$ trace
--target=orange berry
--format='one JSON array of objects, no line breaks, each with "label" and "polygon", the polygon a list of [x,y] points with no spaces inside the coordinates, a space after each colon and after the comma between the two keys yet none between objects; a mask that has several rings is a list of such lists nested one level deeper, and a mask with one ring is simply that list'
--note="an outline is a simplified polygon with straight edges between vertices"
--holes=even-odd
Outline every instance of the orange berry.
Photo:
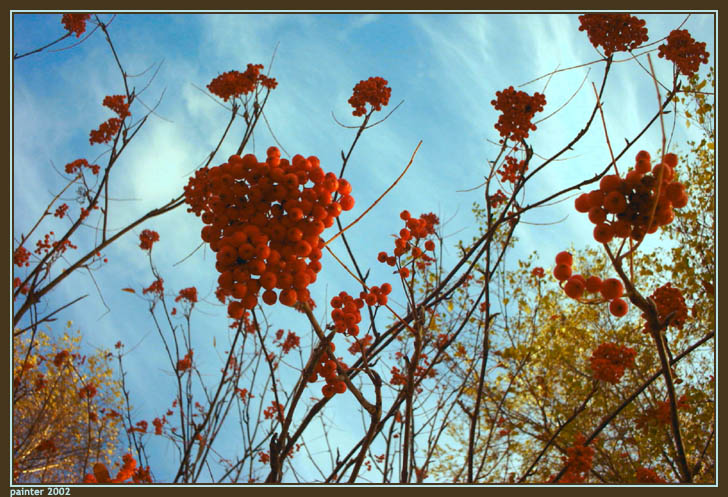
[{"label": "orange berry", "polygon": [[262,295],[262,301],[268,305],[273,305],[277,302],[277,297],[276,293],[272,290],[266,290]]},{"label": "orange berry", "polygon": [[606,219],[606,211],[600,207],[595,207],[590,208],[588,215],[589,219],[592,223],[597,224],[603,223]]},{"label": "orange berry", "polygon": [[604,210],[609,213],[616,214],[623,213],[627,206],[626,200],[623,194],[618,191],[612,191],[604,198]]},{"label": "orange berry", "polygon": [[291,288],[287,288],[282,290],[279,296],[279,299],[282,304],[288,306],[293,306],[297,301],[297,295],[296,290]]},{"label": "orange berry", "polygon": [[637,161],[644,160],[649,162],[651,158],[649,152],[645,151],[646,150],[642,150],[637,153],[635,160]]},{"label": "orange berry", "polygon": [[669,154],[665,154],[663,158],[663,162],[672,168],[676,168],[678,161],[678,157],[676,154],[672,153],[667,153]]},{"label": "orange berry", "polygon": [[354,198],[350,195],[344,195],[340,200],[341,207],[344,211],[348,211],[352,209],[354,206],[355,202]]},{"label": "orange berry", "polygon": [[405,221],[409,220],[411,217],[411,215],[408,210],[403,210],[400,214],[400,218]]},{"label": "orange berry", "polygon": [[600,190],[605,193],[608,193],[612,191],[616,190],[620,187],[621,179],[618,175],[614,174],[612,175],[607,175],[603,177],[600,181]]}]

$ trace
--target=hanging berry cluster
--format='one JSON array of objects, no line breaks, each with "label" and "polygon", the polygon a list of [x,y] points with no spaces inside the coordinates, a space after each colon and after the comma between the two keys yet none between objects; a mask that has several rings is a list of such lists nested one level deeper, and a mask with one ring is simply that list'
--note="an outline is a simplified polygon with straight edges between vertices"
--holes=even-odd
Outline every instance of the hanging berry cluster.
[{"label": "hanging berry cluster", "polygon": [[545,95],[537,92],[532,96],[522,91],[517,91],[511,86],[501,91],[496,92],[496,99],[491,101],[491,104],[502,113],[499,117],[495,127],[504,139],[511,139],[517,141],[521,141],[529,136],[529,131],[536,130],[536,126],[530,122],[535,114],[542,111],[546,103]]},{"label": "hanging berry cluster", "polygon": [[233,70],[221,74],[212,80],[207,86],[210,92],[226,101],[232,97],[233,99],[249,93],[256,89],[260,83],[260,85],[270,90],[276,88],[277,82],[274,78],[270,78],[259,72],[265,67],[261,64],[251,64],[249,63],[245,72],[241,72]]},{"label": "hanging berry cluster", "polygon": [[632,348],[619,345],[615,343],[608,342],[600,344],[598,348],[593,352],[590,358],[590,365],[595,379],[614,384],[619,383],[626,369],[634,367],[634,362],[636,355],[636,351]]},{"label": "hanging berry cluster", "polygon": [[[280,158],[280,151],[275,147],[269,147],[266,162],[259,163],[254,155],[231,156],[227,162],[217,167],[200,169],[185,187],[185,200],[190,206],[187,210],[200,216],[205,225],[200,234],[217,256],[216,268],[220,273],[218,295],[222,300],[229,298],[228,313],[233,319],[240,319],[245,310],[256,307],[261,289],[263,302],[271,306],[278,301],[292,307],[298,302],[310,302],[308,285],[314,282],[321,267],[323,240],[319,236],[344,211],[354,206],[350,183],[330,172],[324,173],[317,157],[294,156],[291,161]],[[337,201],[332,200],[335,193],[343,196]]]},{"label": "hanging berry cluster", "polygon": [[688,310],[683,296],[680,290],[674,287],[670,282],[656,289],[654,293],[651,295],[651,299],[655,302],[659,319],[664,320],[671,314],[673,314],[669,325],[682,329],[688,315]]},{"label": "hanging berry cluster", "polygon": [[361,320],[361,316],[360,309],[364,307],[364,301],[361,297],[356,299],[344,291],[332,298],[330,303],[333,309],[331,315],[334,325],[335,330],[340,333],[355,337],[359,334],[359,329],[358,324]]},{"label": "hanging berry cluster", "polygon": [[615,237],[622,238],[630,237],[636,241],[641,241],[646,233],[654,233],[659,227],[670,224],[674,218],[673,208],[681,208],[687,205],[688,197],[683,184],[674,180],[674,168],[677,164],[677,155],[670,153],[665,155],[662,162],[652,167],[649,153],[641,150],[636,157],[635,167],[622,178],[616,174],[603,176],[598,189],[581,195],[575,199],[575,207],[578,212],[587,213],[590,221],[596,225],[593,234],[595,240],[601,243],[607,243]]},{"label": "hanging berry cluster", "polygon": [[590,276],[587,278],[579,274],[572,274],[573,257],[569,252],[564,251],[557,254],[555,258],[556,265],[553,271],[554,277],[560,282],[565,293],[571,298],[578,300],[586,293],[591,293],[600,295],[603,301],[610,301],[609,308],[611,314],[617,317],[622,317],[628,312],[628,305],[626,301],[620,298],[624,292],[624,288],[622,282],[618,279],[614,278],[610,278],[603,280],[597,276]]},{"label": "hanging berry cluster", "polygon": [[[393,266],[397,265],[397,260],[411,252],[411,259],[410,263],[415,265],[419,269],[423,269],[435,260],[424,251],[435,251],[435,242],[427,237],[435,234],[435,228],[439,223],[438,217],[432,213],[423,214],[418,218],[413,218],[407,209],[400,212],[400,217],[405,223],[405,228],[399,231],[399,236],[395,240],[395,247],[392,256],[383,251],[378,254],[378,261]],[[406,267],[401,267],[400,274],[403,278],[407,278],[411,271]],[[419,245],[424,242],[422,249]]]},{"label": "hanging berry cluster", "polygon": [[319,356],[318,363],[313,373],[308,380],[311,384],[319,380],[319,376],[327,382],[322,387],[322,393],[326,398],[330,398],[337,394],[342,394],[346,392],[347,388],[346,383],[340,379],[337,370],[336,362],[331,354],[335,351],[335,346],[333,342],[330,342],[329,345],[331,352],[326,351]]},{"label": "hanging berry cluster", "polygon": [[604,55],[608,57],[615,52],[633,50],[648,40],[647,30],[645,26],[645,21],[628,14],[586,14],[579,16],[580,26],[578,31],[586,31],[590,41],[595,48],[599,46],[603,47]]},{"label": "hanging berry cluster", "polygon": [[679,72],[687,76],[692,76],[698,69],[701,63],[707,63],[709,54],[705,49],[707,43],[697,43],[691,36],[687,30],[674,30],[668,35],[666,44],[659,46],[658,57],[667,59],[675,63]]},{"label": "hanging berry cluster", "polygon": [[67,31],[79,37],[86,31],[86,22],[92,15],[88,13],[64,13],[61,21]]}]

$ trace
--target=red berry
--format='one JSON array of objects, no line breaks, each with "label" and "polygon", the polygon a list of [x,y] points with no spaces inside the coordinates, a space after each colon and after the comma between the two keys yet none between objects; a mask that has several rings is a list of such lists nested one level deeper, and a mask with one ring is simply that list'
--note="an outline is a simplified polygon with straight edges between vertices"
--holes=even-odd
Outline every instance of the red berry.
[{"label": "red berry", "polygon": [[568,280],[564,286],[564,291],[568,296],[572,298],[577,299],[584,293],[585,286],[582,280],[573,276],[568,279]]},{"label": "red berry", "polygon": [[610,278],[604,280],[600,291],[602,296],[606,300],[611,300],[616,299],[622,296],[624,290],[622,282],[618,279],[614,278]]},{"label": "red berry", "polygon": [[611,225],[604,223],[599,223],[594,229],[593,233],[594,239],[598,242],[603,243],[607,243],[611,241],[614,235],[613,230]]},{"label": "red berry", "polygon": [[570,265],[562,264],[557,264],[553,271],[554,276],[557,280],[562,281],[566,280],[572,275],[572,270]]},{"label": "red berry", "polygon": [[568,252],[566,251],[562,251],[557,254],[555,258],[555,262],[558,264],[564,264],[570,266],[574,265],[573,264],[573,259],[572,255]]},{"label": "red berry", "polygon": [[584,213],[588,212],[591,207],[589,196],[587,193],[579,195],[575,200],[575,209],[579,212]]},{"label": "red berry", "polygon": [[597,276],[590,276],[586,281],[586,291],[590,293],[594,293],[599,292],[602,286],[602,279]]},{"label": "red berry", "polygon": [[625,315],[628,311],[628,304],[622,299],[617,298],[611,301],[609,305],[609,309],[612,315],[617,317],[621,317]]}]

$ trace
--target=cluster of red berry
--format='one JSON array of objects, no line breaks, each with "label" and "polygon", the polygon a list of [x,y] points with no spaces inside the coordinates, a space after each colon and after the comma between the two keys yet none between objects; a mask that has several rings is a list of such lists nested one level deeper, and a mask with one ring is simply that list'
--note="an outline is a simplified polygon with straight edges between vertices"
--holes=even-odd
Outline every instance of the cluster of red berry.
[{"label": "cluster of red berry", "polygon": [[[601,243],[607,243],[615,237],[624,238],[630,237],[636,241],[641,241],[645,234],[655,232],[659,226],[670,224],[674,218],[673,208],[681,208],[687,205],[688,199],[684,185],[674,179],[674,168],[679,160],[675,154],[669,153],[665,155],[662,162],[652,167],[649,153],[641,150],[636,157],[635,167],[622,178],[617,174],[607,175],[602,178],[598,189],[580,195],[575,201],[575,207],[578,212],[587,213],[590,221],[596,225],[593,234],[595,240]],[[606,219],[611,215],[611,221]]]},{"label": "cluster of red berry", "polygon": [[328,342],[332,353],[326,351],[319,356],[318,363],[313,373],[308,380],[311,384],[319,380],[319,376],[327,382],[322,387],[322,393],[326,398],[330,398],[336,394],[342,394],[346,392],[347,388],[346,383],[340,379],[338,374],[335,360],[331,354],[335,351],[335,346],[333,342]]},{"label": "cluster of red berry", "polygon": [[242,73],[234,70],[223,73],[212,80],[207,86],[208,90],[213,94],[218,96],[225,101],[232,97],[233,98],[252,92],[259,84],[262,86],[271,90],[277,86],[276,78],[270,78],[259,72],[265,67],[261,64],[251,64],[249,63],[245,72]]},{"label": "cluster of red berry", "polygon": [[595,379],[604,381],[609,383],[616,384],[621,380],[626,368],[633,368],[636,355],[636,351],[632,348],[609,342],[600,344],[598,348],[593,352],[590,358],[590,365]]},{"label": "cluster of red berry", "polygon": [[154,243],[160,240],[160,235],[155,231],[146,229],[141,232],[140,236],[140,243],[139,247],[143,250],[151,250]]},{"label": "cluster of red berry", "polygon": [[331,315],[334,325],[334,329],[339,333],[343,333],[355,337],[359,334],[359,329],[358,324],[361,320],[361,315],[360,310],[365,304],[362,298],[354,298],[344,291],[333,297],[330,302],[333,309]]},{"label": "cluster of red berry", "polygon": [[65,165],[65,172],[69,174],[73,174],[77,173],[81,171],[83,167],[89,168],[94,175],[98,174],[100,170],[100,166],[94,164],[90,165],[86,159],[78,159]]},{"label": "cluster of red berry", "polygon": [[515,157],[507,156],[503,165],[498,171],[501,177],[501,182],[507,182],[514,183],[528,170],[528,164],[523,160],[519,161]]},{"label": "cluster of red berry", "polygon": [[688,316],[688,310],[683,296],[680,290],[674,287],[670,282],[656,289],[651,298],[656,304],[659,319],[664,320],[669,315],[674,313],[669,324],[681,330]]},{"label": "cluster of red berry", "polygon": [[596,293],[600,294],[603,300],[610,302],[609,307],[611,314],[617,317],[624,316],[628,310],[628,305],[626,301],[620,298],[624,292],[624,288],[622,282],[618,279],[614,278],[610,278],[603,280],[597,276],[591,276],[587,278],[579,274],[572,274],[573,257],[569,252],[564,251],[557,254],[555,258],[556,265],[553,271],[555,278],[561,282],[565,282],[562,287],[567,296],[578,300],[585,293]]},{"label": "cluster of red berry", "polygon": [[495,127],[504,139],[511,139],[518,141],[525,139],[529,136],[529,131],[536,130],[536,126],[530,122],[536,113],[542,111],[546,103],[545,95],[537,92],[532,96],[522,91],[517,91],[511,86],[501,91],[496,92],[496,99],[491,101],[491,104],[502,113],[499,117]]},{"label": "cluster of red berry", "polygon": [[391,293],[392,289],[391,285],[389,283],[385,283],[380,286],[374,286],[370,287],[368,292],[364,291],[360,292],[360,298],[369,306],[373,306],[378,305],[382,306],[387,304],[388,300],[387,296]]},{"label": "cluster of red berry", "polygon": [[79,37],[85,32],[86,28],[86,21],[90,18],[91,14],[87,13],[64,13],[61,21],[67,31],[74,34]]},{"label": "cluster of red berry", "polygon": [[365,105],[369,103],[374,111],[380,111],[382,106],[387,106],[391,95],[391,88],[387,86],[388,81],[380,77],[370,77],[369,79],[360,81],[353,89],[353,94],[347,102],[354,108],[353,116],[362,116],[367,113]]},{"label": "cluster of red berry", "polygon": [[[408,210],[404,210],[400,213],[400,217],[405,223],[405,228],[399,231],[399,236],[395,240],[395,247],[392,256],[383,251],[378,253],[378,261],[393,266],[397,264],[397,259],[411,252],[412,261],[420,269],[424,268],[427,264],[431,263],[434,259],[425,253],[420,246],[420,242],[424,240],[424,251],[435,251],[435,244],[433,240],[427,238],[435,233],[435,228],[439,221],[438,217],[432,213],[423,214],[418,218],[413,218]],[[403,266],[400,270],[400,275],[405,278],[409,277],[409,269]]]},{"label": "cluster of red berry", "polygon": [[563,459],[566,464],[566,470],[558,483],[580,483],[585,481],[585,477],[592,467],[592,461],[594,453],[594,449],[585,445],[587,439],[581,434],[576,437],[574,445],[570,447],[566,450],[568,456]]},{"label": "cluster of red berry", "polygon": [[628,14],[584,14],[579,17],[580,24],[579,31],[586,31],[590,41],[594,47],[602,46],[604,50],[604,55],[608,57],[615,52],[632,50],[648,40],[647,29],[643,20]]},{"label": "cluster of red berry", "polygon": [[117,134],[121,127],[124,119],[130,115],[128,108],[128,104],[124,102],[125,96],[122,95],[106,96],[102,104],[116,113],[119,117],[110,118],[100,125],[99,129],[91,131],[89,141],[91,145],[98,143],[107,143]]},{"label": "cluster of red berry", "polygon": [[[199,169],[185,187],[185,200],[190,206],[187,211],[200,215],[205,224],[200,235],[217,254],[216,268],[219,272],[219,296],[231,298],[227,311],[232,318],[240,320],[245,310],[257,306],[259,291],[263,289],[262,300],[271,306],[278,300],[285,305],[293,306],[298,302],[311,302],[307,286],[315,281],[320,270],[324,241],[319,236],[345,210],[353,208],[354,200],[351,194],[351,184],[332,173],[324,173],[317,157],[294,156],[291,162],[280,158],[280,151],[275,147],[269,147],[266,162],[259,163],[254,155],[231,156],[228,162],[216,167]],[[337,201],[332,200],[335,193],[343,196]],[[310,180],[314,186],[304,187]]]},{"label": "cluster of red berry", "polygon": [[659,476],[654,470],[639,466],[636,471],[635,477],[638,483],[647,484],[664,484],[668,482]]},{"label": "cluster of red berry", "polygon": [[687,30],[674,30],[667,36],[667,43],[659,46],[658,56],[674,62],[677,67],[679,72],[687,76],[692,76],[698,69],[701,63],[707,63],[709,59],[709,53],[705,51],[706,43],[697,43],[691,36]]}]

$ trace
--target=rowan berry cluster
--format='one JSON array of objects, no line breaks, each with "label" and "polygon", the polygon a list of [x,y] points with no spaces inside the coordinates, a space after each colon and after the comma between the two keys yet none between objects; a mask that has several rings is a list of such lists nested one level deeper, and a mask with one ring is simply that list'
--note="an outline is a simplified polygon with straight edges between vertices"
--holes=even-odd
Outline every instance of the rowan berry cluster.
[{"label": "rowan berry cluster", "polygon": [[89,168],[94,175],[98,174],[100,170],[100,166],[96,165],[90,165],[86,159],[78,159],[65,165],[65,172],[68,174],[74,174],[81,171],[83,167]]},{"label": "rowan berry cluster", "polygon": [[377,305],[382,306],[387,304],[388,300],[388,296],[391,292],[392,288],[389,283],[385,283],[380,286],[373,286],[369,288],[369,291],[364,291],[360,292],[360,298],[369,306],[373,306]]},{"label": "rowan berry cluster", "polygon": [[636,471],[635,477],[638,483],[645,484],[664,484],[668,482],[659,476],[655,471],[649,468],[642,467],[638,467]]},{"label": "rowan berry cluster", "polygon": [[103,105],[109,108],[116,113],[119,117],[110,118],[100,125],[99,129],[90,131],[90,144],[100,143],[108,143],[120,130],[124,119],[130,115],[128,108],[128,104],[124,102],[125,96],[118,95],[104,97]]},{"label": "rowan berry cluster", "polygon": [[[184,188],[188,211],[200,216],[205,225],[200,235],[216,254],[216,268],[219,272],[217,298],[229,298],[228,313],[234,319],[240,319],[246,310],[256,307],[261,289],[263,302],[271,306],[278,300],[289,307],[301,302],[312,303],[307,286],[315,281],[320,270],[324,241],[319,236],[344,211],[354,207],[350,182],[323,171],[317,157],[294,156],[290,162],[280,158],[280,151],[275,147],[269,147],[266,162],[259,163],[254,155],[231,156],[227,162],[217,167],[199,169]],[[332,200],[335,193],[343,196],[337,201]],[[306,186],[309,181],[314,185]]]},{"label": "rowan berry cluster", "polygon": [[595,48],[599,46],[603,47],[604,55],[608,58],[613,52],[630,51],[636,48],[648,40],[647,29],[643,20],[628,14],[584,14],[579,17],[580,24],[579,31],[586,31],[590,41]]},{"label": "rowan berry cluster", "polygon": [[61,21],[67,31],[74,34],[79,37],[85,32],[86,28],[86,21],[90,18],[91,14],[87,13],[64,13]]},{"label": "rowan berry cluster", "polygon": [[672,313],[674,313],[670,321],[670,325],[680,329],[682,328],[688,316],[688,310],[683,296],[680,290],[668,283],[656,289],[651,298],[656,304],[659,319],[664,320]]},{"label": "rowan berry cluster", "polygon": [[56,209],[54,213],[54,217],[63,218],[66,214],[69,208],[69,206],[65,203],[64,203],[59,206]]},{"label": "rowan berry cluster", "polygon": [[[397,259],[411,253],[411,261],[418,269],[422,269],[435,260],[424,251],[435,251],[435,242],[427,237],[435,234],[435,229],[439,222],[438,217],[432,213],[423,214],[418,218],[413,218],[407,209],[400,212],[400,217],[405,223],[405,228],[399,231],[399,236],[395,240],[395,247],[392,256],[383,251],[378,253],[378,261],[394,267],[397,263]],[[401,277],[407,278],[411,271],[406,267],[402,267],[399,271]],[[424,241],[422,249],[419,244]]]},{"label": "rowan berry cluster", "polygon": [[89,382],[81,388],[80,388],[78,392],[79,398],[83,399],[86,398],[90,399],[94,397],[97,393],[97,386],[93,383]]},{"label": "rowan berry cluster", "polygon": [[192,366],[193,351],[191,348],[184,357],[178,361],[176,368],[178,372],[182,373],[190,369]]},{"label": "rowan berry cluster", "polygon": [[197,303],[198,299],[196,287],[189,287],[181,290],[178,295],[175,299],[175,302],[179,302],[181,300],[185,300],[192,304]]},{"label": "rowan berry cluster", "polygon": [[[657,402],[655,406],[651,407],[646,410],[645,414],[638,418],[636,422],[636,428],[646,429],[651,425],[669,425],[671,422],[672,412],[671,405],[669,400]],[[684,394],[677,399],[676,406],[678,410],[686,410],[689,406],[687,395]]]},{"label": "rowan berry cluster", "polygon": [[30,265],[29,261],[31,254],[31,252],[27,250],[24,246],[19,246],[13,253],[13,263],[19,267],[26,266],[26,267]]},{"label": "rowan berry cluster", "polygon": [[146,229],[141,232],[140,236],[140,245],[139,245],[142,250],[146,250],[150,251],[152,248],[154,243],[160,240],[159,234],[155,231]]},{"label": "rowan berry cluster", "polygon": [[516,183],[519,178],[524,175],[528,168],[528,164],[524,160],[518,161],[515,157],[507,156],[503,165],[498,171],[501,177],[501,181],[504,182]]},{"label": "rowan berry cluster", "polygon": [[118,472],[116,477],[112,479],[106,467],[103,463],[96,463],[93,468],[94,473],[85,475],[83,483],[87,484],[92,483],[104,484],[119,483],[123,483],[130,479],[136,484],[143,483],[152,483],[149,466],[145,468],[141,467],[137,467],[137,463],[131,454],[127,453],[122,457],[123,464]]},{"label": "rowan berry cluster", "polygon": [[599,294],[604,301],[610,301],[609,308],[611,314],[617,317],[622,317],[628,312],[628,305],[626,301],[620,298],[624,292],[624,288],[622,282],[618,279],[614,278],[610,278],[603,280],[597,276],[590,276],[586,278],[579,274],[572,274],[573,259],[570,253],[564,251],[557,254],[555,259],[556,265],[553,271],[554,276],[561,284],[564,291],[569,297],[577,300],[581,298],[584,293],[590,293]]},{"label": "rowan berry cluster", "polygon": [[683,184],[674,180],[678,157],[671,153],[665,154],[661,163],[651,166],[649,153],[641,150],[636,157],[635,167],[622,178],[617,174],[607,175],[602,178],[598,189],[580,195],[575,201],[575,207],[578,212],[587,213],[590,221],[596,225],[593,234],[595,240],[601,243],[609,243],[614,237],[623,238],[631,237],[634,241],[641,241],[646,234],[655,232],[659,227],[670,224],[674,218],[674,208],[681,208],[687,205],[688,197]]},{"label": "rowan berry cluster", "polygon": [[241,72],[233,70],[221,74],[212,80],[207,86],[208,90],[213,94],[218,96],[225,101],[231,98],[235,98],[250,93],[260,85],[270,90],[274,89],[277,85],[276,80],[260,73],[264,66],[261,64],[251,64],[249,63],[245,72]]},{"label": "rowan berry cluster", "polygon": [[387,86],[388,81],[380,77],[370,77],[369,79],[360,81],[353,89],[353,94],[347,102],[354,108],[353,116],[362,116],[366,114],[366,109],[365,105],[369,103],[373,111],[380,111],[382,106],[387,106],[391,95],[391,88]]},{"label": "rowan berry cluster", "polygon": [[359,334],[359,329],[358,324],[361,320],[361,316],[360,309],[365,306],[364,299],[360,298],[354,298],[346,292],[342,291],[331,299],[330,303],[333,309],[331,313],[334,329],[340,333],[355,337]]},{"label": "rowan berry cluster", "polygon": [[636,355],[636,351],[632,348],[609,342],[600,344],[598,348],[593,352],[590,358],[590,365],[595,379],[614,384],[619,383],[626,369],[634,367],[634,362]]},{"label": "rowan berry cluster", "polygon": [[709,54],[705,49],[707,43],[700,43],[693,39],[687,30],[674,30],[668,35],[666,44],[660,45],[658,49],[658,57],[665,58],[673,62],[677,67],[679,72],[689,77],[699,70],[698,69],[701,63],[707,63],[709,59]]},{"label": "rowan berry cluster", "polygon": [[[328,343],[332,353],[326,351],[319,356],[318,361],[313,373],[308,380],[311,384],[319,380],[319,376],[327,382],[322,387],[322,393],[326,398],[330,398],[337,394],[342,394],[346,392],[347,388],[346,383],[338,376],[336,363],[332,354],[335,350],[335,345],[332,341]],[[342,368],[346,367],[342,363]]]},{"label": "rowan berry cluster", "polygon": [[567,465],[565,472],[559,481],[561,483],[580,483],[584,482],[586,475],[590,470],[592,466],[592,460],[594,452],[593,448],[586,446],[586,438],[580,434],[575,438],[575,444],[567,449],[567,457],[564,459]]},{"label": "rowan berry cluster", "polygon": [[142,290],[143,294],[151,293],[161,297],[164,293],[163,278],[159,278],[153,282],[150,286]]},{"label": "rowan berry cluster", "polygon": [[529,136],[529,131],[536,130],[536,126],[530,122],[536,113],[542,111],[546,103],[545,95],[537,92],[532,96],[522,91],[517,91],[511,86],[503,90],[496,92],[496,99],[491,101],[492,105],[501,112],[495,127],[504,139],[511,139],[517,141],[521,141]]},{"label": "rowan berry cluster", "polygon": [[79,248],[68,239],[59,241],[51,241],[51,237],[54,236],[54,232],[52,231],[44,235],[44,239],[36,242],[35,254],[39,254],[44,251],[46,254],[52,250],[59,256],[63,254],[68,248],[75,249]]}]

